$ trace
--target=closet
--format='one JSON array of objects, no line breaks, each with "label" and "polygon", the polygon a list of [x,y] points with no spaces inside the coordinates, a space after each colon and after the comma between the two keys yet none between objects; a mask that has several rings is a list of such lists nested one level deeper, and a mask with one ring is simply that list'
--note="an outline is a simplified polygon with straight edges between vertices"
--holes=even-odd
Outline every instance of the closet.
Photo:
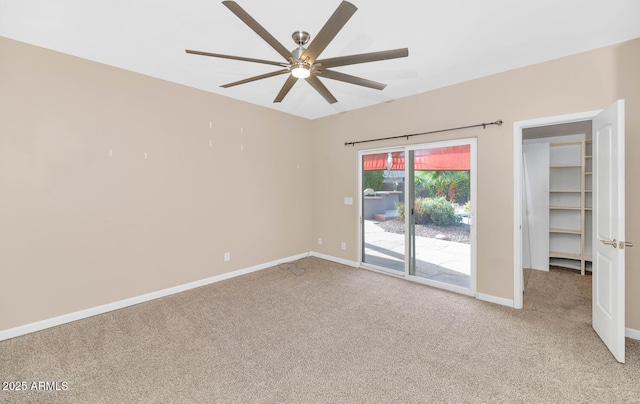
[{"label": "closet", "polygon": [[582,275],[591,265],[591,153],[591,140],[586,140],[569,142],[550,142],[549,148],[549,249],[550,265],[580,269]]},{"label": "closet", "polygon": [[582,275],[591,270],[592,232],[592,213],[591,170],[592,166],[591,121],[527,129],[523,133],[523,267],[548,271],[550,265],[580,270]]}]

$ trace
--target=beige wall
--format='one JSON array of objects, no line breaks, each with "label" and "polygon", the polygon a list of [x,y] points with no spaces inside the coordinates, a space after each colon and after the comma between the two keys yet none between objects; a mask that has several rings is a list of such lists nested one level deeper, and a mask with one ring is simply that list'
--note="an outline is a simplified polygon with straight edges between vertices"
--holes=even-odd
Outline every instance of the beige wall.
[{"label": "beige wall", "polygon": [[[309,251],[311,190],[311,146],[307,120],[126,71],[0,38],[0,293],[0,331],[174,286]],[[223,253],[231,252],[231,262],[223,263]]]},{"label": "beige wall", "polygon": [[[357,186],[358,150],[477,136],[478,143],[477,258],[478,292],[508,299],[513,297],[513,122],[518,121],[602,109],[620,97],[627,97],[627,153],[638,150],[639,76],[638,55],[640,51],[640,39],[631,42],[499,74],[399,100],[313,121],[314,177],[314,199],[325,201],[315,207],[313,240],[322,236],[324,244],[312,246],[315,251],[357,262],[358,218],[357,203],[347,207],[342,202],[345,196],[359,197]],[[640,296],[632,291],[640,288],[638,249],[627,251],[627,327],[640,330]],[[630,183],[640,170],[640,164],[629,157],[627,189],[627,234],[629,239],[639,240],[640,218],[631,207],[640,204],[640,191]],[[494,121],[498,119],[505,121],[502,126],[445,133],[413,138],[344,147],[344,142],[407,134]],[[340,249],[340,241],[346,241],[349,247],[346,252]]]},{"label": "beige wall", "polygon": [[[505,125],[415,138],[412,143],[472,137],[478,138],[478,292],[509,299],[513,298],[513,121],[601,109],[618,98],[627,98],[627,154],[639,148],[640,117],[639,40],[557,60],[314,121],[309,121],[219,96],[0,38],[0,112],[0,274],[4,280],[0,285],[0,331],[22,325],[259,264],[311,250],[357,262],[358,221],[357,154],[360,149],[406,144],[404,140],[345,147],[344,142],[466,125],[502,119]],[[627,327],[640,330],[640,299],[632,293],[640,287],[638,248],[627,250]],[[640,216],[631,208],[640,202],[640,192],[632,183],[640,162],[627,155],[627,239],[639,243]],[[222,263],[224,251],[232,252],[232,262]],[[354,205],[343,205],[344,196],[354,197]],[[347,242],[347,251],[340,250],[340,242]]]},{"label": "beige wall", "polygon": [[640,204],[640,193],[638,177],[640,173],[640,160],[637,155],[640,148],[640,39],[623,43],[615,49],[615,54],[617,89],[617,98],[624,98],[626,106],[626,120],[625,124],[626,144],[625,168],[626,172],[626,201],[625,205],[626,223],[626,240],[634,242],[635,247],[626,249],[626,326],[640,331],[640,269],[640,214],[638,208]]}]

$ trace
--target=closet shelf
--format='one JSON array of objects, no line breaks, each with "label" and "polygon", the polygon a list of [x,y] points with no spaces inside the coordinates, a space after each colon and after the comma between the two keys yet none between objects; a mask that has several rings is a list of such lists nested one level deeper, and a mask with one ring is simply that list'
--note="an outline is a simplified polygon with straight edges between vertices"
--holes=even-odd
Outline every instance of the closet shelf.
[{"label": "closet shelf", "polygon": [[548,192],[553,193],[579,193],[582,191],[578,190],[551,190]]},{"label": "closet shelf", "polygon": [[553,228],[552,228],[550,228],[549,231],[551,233],[556,233],[571,234],[575,234],[579,235],[583,233],[582,232],[579,228],[578,230],[574,229]]},{"label": "closet shelf", "polygon": [[582,166],[578,164],[579,165],[551,165],[550,168],[553,169],[573,168],[581,168]]},{"label": "closet shelf", "polygon": [[554,210],[581,210],[581,207],[579,206],[550,206],[549,209]]},{"label": "closet shelf", "polygon": [[581,260],[581,254],[579,253],[572,253],[562,252],[550,251],[549,254],[550,258],[564,258],[568,259]]}]

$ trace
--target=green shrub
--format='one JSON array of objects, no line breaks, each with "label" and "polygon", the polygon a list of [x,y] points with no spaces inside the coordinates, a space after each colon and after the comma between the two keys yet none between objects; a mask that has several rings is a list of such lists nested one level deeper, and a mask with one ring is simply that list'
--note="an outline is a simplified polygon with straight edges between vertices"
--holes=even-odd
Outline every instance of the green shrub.
[{"label": "green shrub", "polygon": [[384,171],[380,170],[374,171],[364,171],[363,176],[363,190],[370,188],[374,190],[382,190],[384,177]]},{"label": "green shrub", "polygon": [[428,223],[429,219],[425,209],[424,202],[423,204],[424,199],[422,198],[417,198],[416,200],[415,198],[414,215],[414,223],[419,224],[424,224]]},{"label": "green shrub", "polygon": [[424,209],[425,216],[429,218],[429,221],[436,225],[443,226],[447,226],[459,224],[461,221],[461,217],[455,214],[455,210],[451,202],[447,201],[444,197],[438,197],[436,198],[426,198],[422,200],[422,205]]},{"label": "green shrub", "polygon": [[470,212],[471,206],[471,201],[467,201],[464,205],[464,212]]},{"label": "green shrub", "polygon": [[400,202],[397,202],[395,205],[398,215],[397,220],[402,221],[404,221],[404,203]]},{"label": "green shrub", "polygon": [[[432,223],[441,226],[447,226],[459,224],[463,218],[455,214],[455,210],[451,202],[447,201],[444,197],[439,197],[435,198],[416,198],[414,205],[414,224],[427,224]],[[404,221],[405,210],[404,203],[396,203],[396,209],[398,216],[398,220]]]},{"label": "green shrub", "polygon": [[[417,198],[414,202],[414,222],[417,224],[424,224],[428,223],[428,219],[425,213],[424,207],[422,203],[423,198]],[[398,214],[397,220],[404,221],[405,217],[405,210],[404,203],[400,202],[396,204],[396,210]]]}]

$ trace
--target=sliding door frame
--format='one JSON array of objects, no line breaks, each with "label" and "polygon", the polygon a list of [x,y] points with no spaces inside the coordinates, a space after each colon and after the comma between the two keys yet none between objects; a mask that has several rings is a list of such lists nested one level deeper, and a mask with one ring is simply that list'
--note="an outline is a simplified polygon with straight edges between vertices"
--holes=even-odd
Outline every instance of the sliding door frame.
[{"label": "sliding door frame", "polygon": [[[395,147],[390,147],[362,150],[358,152],[358,180],[359,210],[359,251],[358,262],[359,266],[364,268],[394,276],[405,278],[407,271],[407,261],[409,250],[405,239],[405,252],[404,263],[405,267],[403,273],[391,269],[364,262],[363,259],[365,252],[364,225],[365,227],[364,212],[363,176],[364,168],[364,156],[384,153],[405,152],[406,159],[406,151],[404,146],[397,146]],[[407,186],[406,179],[406,163],[405,166],[405,189],[403,202],[406,206],[408,193],[406,190]],[[405,216],[405,227],[407,223],[407,219]]]},{"label": "sliding door frame", "polygon": [[[477,296],[477,255],[476,250],[477,242],[476,238],[477,208],[477,138],[465,138],[461,139],[431,142],[401,146],[361,150],[358,155],[358,192],[360,196],[359,205],[359,253],[358,262],[361,267],[406,279],[412,281],[463,294],[473,296]],[[413,250],[412,240],[413,220],[412,215],[405,215],[405,246],[404,273],[362,262],[365,249],[364,240],[364,210],[363,179],[364,155],[403,151],[405,155],[405,183],[404,202],[405,206],[413,206],[414,191],[413,170],[413,158],[411,157],[416,150],[455,146],[470,145],[470,199],[471,203],[470,218],[470,284],[469,289],[431,280],[410,274],[411,265],[415,258],[412,254]]]}]

